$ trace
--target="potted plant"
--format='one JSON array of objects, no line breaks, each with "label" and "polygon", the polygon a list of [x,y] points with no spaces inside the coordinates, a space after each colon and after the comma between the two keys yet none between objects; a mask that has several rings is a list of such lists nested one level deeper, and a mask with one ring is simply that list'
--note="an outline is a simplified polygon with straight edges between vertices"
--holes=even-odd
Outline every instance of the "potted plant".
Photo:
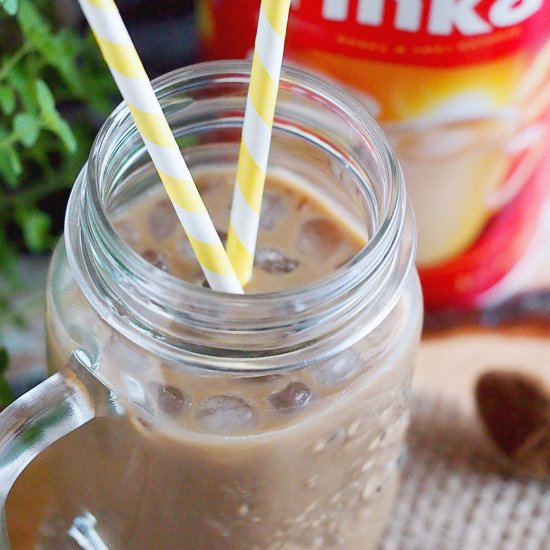
[{"label": "potted plant", "polygon": [[[61,229],[68,192],[86,158],[98,126],[118,100],[114,84],[90,34],[84,34],[68,21],[70,13],[59,4],[48,0],[0,0],[0,125],[0,332],[9,323],[21,323],[23,319],[15,307],[12,297],[20,288],[19,260],[23,253],[42,254],[50,251]],[[12,399],[9,386],[2,377],[7,367],[8,357],[5,347],[0,347],[0,407]]]}]

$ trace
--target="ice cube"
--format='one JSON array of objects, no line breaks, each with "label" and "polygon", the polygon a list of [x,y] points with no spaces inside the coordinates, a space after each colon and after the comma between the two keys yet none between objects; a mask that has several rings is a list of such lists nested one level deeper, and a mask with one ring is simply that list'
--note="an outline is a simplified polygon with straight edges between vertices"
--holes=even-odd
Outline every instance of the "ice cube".
[{"label": "ice cube", "polygon": [[188,261],[196,261],[196,258],[193,249],[189,240],[185,235],[181,240],[178,241],[176,248],[179,254]]},{"label": "ice cube", "polygon": [[257,411],[243,399],[233,395],[216,395],[204,399],[200,402],[195,415],[196,420],[202,427],[211,432],[222,434],[233,434],[241,432],[253,426],[257,423]]},{"label": "ice cube", "polygon": [[287,413],[304,406],[310,401],[312,393],[309,387],[304,383],[295,381],[290,383],[282,390],[269,396],[268,401],[280,412]]},{"label": "ice cube", "polygon": [[118,220],[113,224],[115,229],[119,235],[129,246],[133,248],[137,248],[140,242],[140,232],[136,225],[131,221],[127,219]]},{"label": "ice cube", "polygon": [[154,382],[151,385],[151,389],[156,398],[160,410],[166,414],[173,417],[179,416],[190,404],[189,398],[178,388],[172,385],[167,385]]},{"label": "ice cube", "polygon": [[260,247],[256,250],[255,257],[255,265],[260,269],[268,273],[289,273],[295,270],[299,266],[299,262],[296,260],[288,257],[278,250],[270,247]]},{"label": "ice cube", "polygon": [[315,218],[307,221],[302,225],[299,231],[296,243],[298,250],[307,256],[315,260],[323,260],[332,256],[338,253],[345,243],[343,235],[341,231],[332,221],[322,218]]},{"label": "ice cube", "polygon": [[177,226],[178,220],[174,208],[168,199],[162,199],[154,204],[149,216],[149,228],[152,238],[157,241],[161,241],[171,236]]},{"label": "ice cube", "polygon": [[263,196],[260,218],[260,229],[267,231],[272,231],[277,225],[286,213],[286,208],[282,196],[267,192]]},{"label": "ice cube", "polygon": [[348,350],[331,359],[324,362],[312,369],[312,374],[317,381],[326,386],[332,386],[341,384],[348,381],[356,375],[362,366],[362,363],[358,355],[353,350]]},{"label": "ice cube", "polygon": [[142,255],[145,260],[160,269],[167,272],[169,271],[168,266],[166,254],[162,253],[149,249],[148,249]]},{"label": "ice cube", "polygon": [[223,187],[232,186],[232,176],[224,173],[218,174],[209,174],[207,178],[198,178],[196,182],[201,195],[203,196],[211,194],[214,195],[218,195],[223,192]]}]

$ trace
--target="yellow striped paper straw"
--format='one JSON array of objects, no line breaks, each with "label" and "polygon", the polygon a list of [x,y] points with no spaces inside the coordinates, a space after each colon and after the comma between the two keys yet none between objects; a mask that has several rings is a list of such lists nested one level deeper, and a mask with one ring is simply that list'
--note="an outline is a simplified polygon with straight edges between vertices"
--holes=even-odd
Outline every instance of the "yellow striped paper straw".
[{"label": "yellow striped paper straw", "polygon": [[210,218],[161,108],[136,50],[113,0],[78,0],[97,41],[105,60],[130,111],[135,123],[174,207],[211,289],[234,293],[242,293],[242,289],[215,228]]},{"label": "yellow striped paper straw", "polygon": [[248,94],[245,113],[235,186],[230,218],[230,224],[226,250],[242,286],[248,282],[252,274],[261,207],[271,140],[271,136],[283,57],[285,37],[291,0],[262,0],[260,11]]}]

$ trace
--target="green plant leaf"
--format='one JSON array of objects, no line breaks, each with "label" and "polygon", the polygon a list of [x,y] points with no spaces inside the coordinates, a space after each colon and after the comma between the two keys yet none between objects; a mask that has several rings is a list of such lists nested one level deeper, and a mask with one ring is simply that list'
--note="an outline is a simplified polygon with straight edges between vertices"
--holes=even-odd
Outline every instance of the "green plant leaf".
[{"label": "green plant leaf", "polygon": [[5,115],[9,115],[13,113],[15,109],[16,105],[16,95],[14,91],[11,87],[7,86],[0,86],[0,108]]},{"label": "green plant leaf", "polygon": [[53,36],[48,34],[36,35],[35,41],[36,45],[46,62],[51,66],[57,69],[68,85],[72,87],[78,83],[80,79],[71,55],[66,51],[63,36]]},{"label": "green plant leaf", "polygon": [[68,123],[64,120],[61,117],[57,111],[48,112],[42,113],[42,117],[44,121],[46,128],[55,133],[60,138],[68,152],[73,153],[77,150],[77,143],[73,133]]},{"label": "green plant leaf", "polygon": [[51,37],[38,47],[44,48],[43,54],[45,58],[51,66],[56,68],[69,88],[78,95],[87,95],[87,90],[83,89],[81,74],[76,62],[78,57],[78,51],[80,47],[79,40],[82,40],[68,29],[63,29],[56,35]]},{"label": "green plant leaf", "polygon": [[10,162],[15,174],[18,175],[22,174],[23,169],[21,161],[19,155],[17,151],[14,146],[8,146],[7,149]]},{"label": "green plant leaf", "polygon": [[81,85],[80,73],[77,66],[78,51],[81,47],[78,42],[79,38],[73,30],[64,29],[55,35],[52,31],[51,26],[42,13],[30,2],[26,0],[21,4],[19,20],[25,39],[33,44],[40,54],[42,64],[47,64],[56,69],[68,87],[74,91],[85,93]]},{"label": "green plant leaf", "polygon": [[18,9],[18,0],[0,0],[0,5],[4,8],[5,12],[12,16],[16,14]]},{"label": "green plant leaf", "polygon": [[13,130],[20,142],[27,147],[33,146],[36,142],[39,136],[41,123],[38,117],[31,113],[18,113],[13,120]]},{"label": "green plant leaf", "polygon": [[40,107],[42,116],[45,126],[59,137],[69,152],[74,152],[77,148],[77,143],[73,133],[66,121],[62,119],[55,107],[55,99],[48,85],[42,80],[36,81],[36,88],[38,100]]},{"label": "green plant leaf", "polygon": [[22,164],[16,149],[11,145],[6,145],[0,148],[0,172],[5,177],[7,182],[11,187],[15,187],[17,184],[22,171]]},{"label": "green plant leaf", "polygon": [[15,217],[22,231],[25,243],[31,252],[40,252],[48,248],[52,241],[50,233],[51,225],[51,219],[49,215],[36,208],[22,207],[16,210]]},{"label": "green plant leaf", "polygon": [[56,112],[55,101],[54,97],[48,85],[41,79],[36,81],[35,87],[38,101],[41,110],[46,113],[51,112]]},{"label": "green plant leaf", "polygon": [[6,78],[9,83],[16,92],[20,100],[22,109],[31,112],[38,110],[35,78],[27,74],[24,67],[21,63],[19,66],[15,67],[7,74]]},{"label": "green plant leaf", "polygon": [[0,407],[4,407],[11,403],[14,399],[14,395],[9,385],[5,379],[4,375],[8,367],[9,359],[8,353],[6,347],[0,347]]},{"label": "green plant leaf", "polygon": [[50,26],[46,20],[32,2],[26,0],[21,2],[18,13],[18,20],[21,30],[27,39],[34,41],[37,36],[45,35],[50,32]]},{"label": "green plant leaf", "polygon": [[8,187],[13,188],[17,186],[19,179],[18,175],[14,173],[10,163],[5,159],[5,153],[0,150],[0,174]]},{"label": "green plant leaf", "polygon": [[60,138],[64,144],[68,152],[73,153],[77,150],[77,142],[69,124],[63,119],[59,118],[56,126],[54,130],[55,132]]}]

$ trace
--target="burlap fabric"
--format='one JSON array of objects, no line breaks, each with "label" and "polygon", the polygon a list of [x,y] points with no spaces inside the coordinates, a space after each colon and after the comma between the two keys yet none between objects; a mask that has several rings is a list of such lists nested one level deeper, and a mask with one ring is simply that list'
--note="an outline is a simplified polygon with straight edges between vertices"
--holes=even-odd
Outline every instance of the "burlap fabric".
[{"label": "burlap fabric", "polygon": [[403,471],[403,480],[390,522],[379,550],[550,550],[550,484],[509,474],[482,429],[479,420],[471,413],[466,412],[459,403],[440,398],[416,394],[413,399],[411,423],[408,441],[408,452]]}]

